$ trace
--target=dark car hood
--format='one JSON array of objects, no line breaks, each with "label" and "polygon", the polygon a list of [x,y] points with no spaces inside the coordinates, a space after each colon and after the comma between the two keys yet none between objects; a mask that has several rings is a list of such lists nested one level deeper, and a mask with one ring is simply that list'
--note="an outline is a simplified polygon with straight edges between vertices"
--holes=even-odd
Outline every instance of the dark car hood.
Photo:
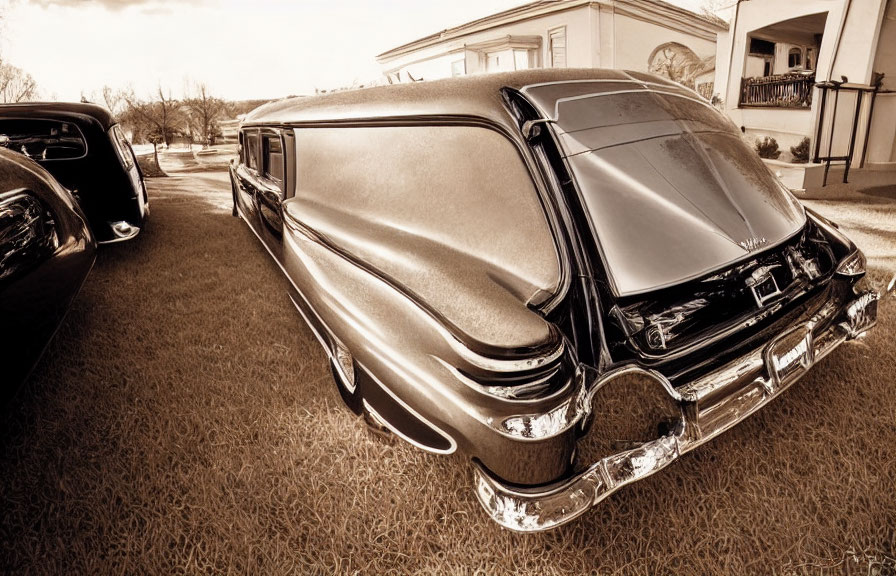
[{"label": "dark car hood", "polygon": [[804,209],[772,174],[726,118],[691,93],[680,88],[636,84],[599,92],[592,83],[570,98],[539,99],[538,86],[528,94],[552,121],[553,128],[575,177],[595,240],[617,296],[627,296],[672,286],[718,270],[790,238],[805,225]]}]

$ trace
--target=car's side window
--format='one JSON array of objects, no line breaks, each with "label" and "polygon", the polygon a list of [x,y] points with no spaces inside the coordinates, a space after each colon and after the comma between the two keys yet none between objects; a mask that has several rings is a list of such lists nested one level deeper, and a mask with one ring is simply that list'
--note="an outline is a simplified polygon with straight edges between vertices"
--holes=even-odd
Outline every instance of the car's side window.
[{"label": "car's side window", "polygon": [[259,136],[257,132],[253,133],[248,131],[245,138],[246,144],[246,166],[253,170],[258,170],[258,156]]},{"label": "car's side window", "polygon": [[79,128],[74,123],[52,120],[16,119],[0,120],[0,135],[8,137],[7,147],[37,160],[72,159],[84,157],[87,152],[87,145]]},{"label": "car's side window", "polygon": [[264,134],[262,137],[262,158],[263,168],[262,172],[263,176],[279,186],[282,186],[283,178],[283,150],[280,137],[276,134]]},{"label": "car's side window", "polygon": [[127,138],[119,125],[117,124],[110,129],[110,136],[125,170],[130,170],[134,165],[136,161]]}]

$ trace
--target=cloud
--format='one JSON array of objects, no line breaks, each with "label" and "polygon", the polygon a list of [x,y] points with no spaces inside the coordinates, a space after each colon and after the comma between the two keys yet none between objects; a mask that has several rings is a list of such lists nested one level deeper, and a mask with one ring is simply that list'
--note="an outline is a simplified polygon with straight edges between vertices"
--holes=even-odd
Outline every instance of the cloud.
[{"label": "cloud", "polygon": [[31,4],[44,8],[49,8],[55,6],[71,8],[79,8],[91,6],[98,6],[113,11],[117,11],[132,7],[136,7],[142,10],[159,11],[165,11],[173,6],[188,4],[196,5],[205,4],[208,0],[87,0],[30,0]]}]

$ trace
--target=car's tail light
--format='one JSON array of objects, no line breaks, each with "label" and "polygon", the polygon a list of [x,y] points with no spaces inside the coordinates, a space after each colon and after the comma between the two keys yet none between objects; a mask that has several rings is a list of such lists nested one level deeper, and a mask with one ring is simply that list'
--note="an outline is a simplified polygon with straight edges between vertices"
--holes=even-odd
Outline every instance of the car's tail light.
[{"label": "car's tail light", "polygon": [[543,413],[517,415],[504,419],[501,424],[502,432],[516,438],[533,440],[546,438],[555,436],[565,431],[580,420],[581,414],[579,397],[572,396],[558,406],[551,410]]},{"label": "car's tail light", "polygon": [[836,273],[843,276],[852,277],[856,277],[865,274],[866,270],[866,259],[864,255],[860,250],[856,249],[841,261],[836,269]]},{"label": "car's tail light", "polygon": [[51,213],[34,195],[25,190],[0,193],[0,279],[9,277],[22,270],[29,268],[36,263],[46,254],[55,250],[59,245],[55,222]]}]

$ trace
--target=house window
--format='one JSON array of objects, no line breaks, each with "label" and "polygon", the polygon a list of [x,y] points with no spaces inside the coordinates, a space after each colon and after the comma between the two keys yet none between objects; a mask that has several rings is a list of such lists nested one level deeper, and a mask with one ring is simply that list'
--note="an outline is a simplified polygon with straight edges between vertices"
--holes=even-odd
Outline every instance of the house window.
[{"label": "house window", "polygon": [[789,68],[794,68],[802,66],[802,52],[800,48],[791,48],[789,52],[788,59],[788,64]]},{"label": "house window", "polygon": [[757,38],[750,38],[750,48],[749,53],[753,55],[761,55],[774,56],[775,52],[775,43]]},{"label": "house window", "polygon": [[567,68],[567,51],[566,26],[558,28],[548,31],[549,41],[549,51],[551,67],[556,68]]},{"label": "house window", "polygon": [[513,71],[515,64],[513,50],[508,50],[486,53],[486,71],[490,73],[495,72]]},{"label": "house window", "polygon": [[451,73],[452,77],[461,76],[465,75],[466,72],[465,67],[465,60],[461,59],[463,60],[458,60],[451,63]]},{"label": "house window", "polygon": [[524,70],[532,68],[532,51],[529,50],[515,49],[513,53],[514,57],[515,70]]}]

